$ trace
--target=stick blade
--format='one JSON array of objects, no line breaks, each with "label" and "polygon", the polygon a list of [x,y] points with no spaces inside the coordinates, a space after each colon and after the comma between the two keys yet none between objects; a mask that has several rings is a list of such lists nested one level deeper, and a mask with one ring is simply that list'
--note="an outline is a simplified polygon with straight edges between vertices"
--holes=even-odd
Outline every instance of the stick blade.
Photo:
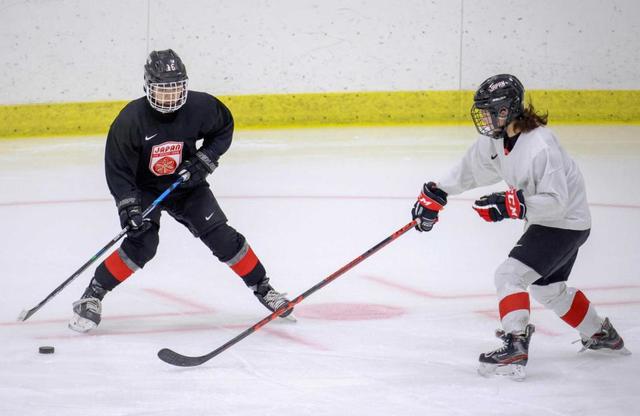
[{"label": "stick blade", "polygon": [[200,365],[205,362],[212,358],[208,355],[196,357],[186,356],[178,353],[172,350],[167,348],[162,348],[157,354],[159,359],[167,363],[175,366],[186,367],[192,367]]},{"label": "stick blade", "polygon": [[17,319],[17,321],[24,321],[30,317],[33,313],[31,310],[24,309],[19,315]]}]

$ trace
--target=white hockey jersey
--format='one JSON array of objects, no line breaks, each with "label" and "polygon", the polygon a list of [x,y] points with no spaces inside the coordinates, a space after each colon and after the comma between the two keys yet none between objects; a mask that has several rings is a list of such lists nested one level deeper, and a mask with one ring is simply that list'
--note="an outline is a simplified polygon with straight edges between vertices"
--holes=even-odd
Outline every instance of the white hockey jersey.
[{"label": "white hockey jersey", "polygon": [[505,152],[504,141],[482,136],[469,148],[460,162],[443,178],[438,182],[438,186],[450,195],[455,195],[480,186],[492,185],[504,180],[509,187],[522,190],[525,198],[527,225],[536,224],[551,227],[575,230],[583,230],[591,228],[591,220],[583,177],[577,165],[561,146],[550,129],[542,126],[529,132],[521,134],[511,152]]}]

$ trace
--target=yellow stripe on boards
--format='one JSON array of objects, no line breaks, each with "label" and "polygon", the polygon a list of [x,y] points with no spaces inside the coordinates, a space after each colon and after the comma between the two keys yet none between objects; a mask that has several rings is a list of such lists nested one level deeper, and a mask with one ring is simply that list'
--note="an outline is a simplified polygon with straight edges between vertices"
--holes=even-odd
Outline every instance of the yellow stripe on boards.
[{"label": "yellow stripe on boards", "polygon": [[20,105],[0,106],[0,137],[39,137],[85,135],[94,135],[106,133],[114,118],[127,102],[96,102],[74,103],[46,104]]},{"label": "yellow stripe on boards", "polygon": [[472,93],[467,91],[418,91],[416,92],[378,92],[266,95],[254,95],[223,97],[221,99],[232,111],[239,127],[252,128],[275,127],[312,127],[344,125],[392,125],[415,124],[441,124],[460,123],[468,121],[468,104],[472,98]]},{"label": "yellow stripe on boards", "polygon": [[[472,101],[473,91],[403,91],[397,92],[355,92],[223,96],[219,97],[232,111],[238,129],[319,127],[324,126],[393,125],[430,125],[470,123],[469,111]],[[105,134],[113,120],[126,103],[126,101],[16,105],[0,105],[0,137],[39,137]],[[548,111],[550,124],[569,123],[640,123],[640,90],[536,90],[527,92],[539,112]]]},{"label": "yellow stripe on boards", "polygon": [[593,124],[623,123],[628,124],[640,124],[640,90],[532,90],[529,95],[537,111],[549,112],[549,123],[576,124],[584,123]]}]

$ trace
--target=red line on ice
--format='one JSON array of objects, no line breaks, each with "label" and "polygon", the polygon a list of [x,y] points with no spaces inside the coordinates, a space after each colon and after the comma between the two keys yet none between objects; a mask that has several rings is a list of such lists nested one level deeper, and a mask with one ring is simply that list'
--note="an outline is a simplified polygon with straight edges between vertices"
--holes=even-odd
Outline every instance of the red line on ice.
[{"label": "red line on ice", "polygon": [[216,312],[213,308],[208,307],[178,296],[172,293],[166,292],[158,289],[152,288],[145,288],[144,291],[156,296],[166,299],[180,305],[187,306],[191,308],[196,311],[207,312]]},{"label": "red line on ice", "polygon": [[286,340],[291,341],[314,348],[315,349],[325,351],[330,351],[327,347],[317,343],[308,341],[301,337],[295,336],[275,328],[263,327],[263,330],[273,335]]},{"label": "red line on ice", "polygon": [[[141,314],[117,315],[107,315],[105,319],[112,320],[121,320],[136,319],[160,317],[185,316],[207,314],[211,313],[211,311],[188,311],[184,312],[161,313]],[[33,325],[54,324],[67,323],[71,316],[69,318],[63,319],[33,320],[29,320],[24,322],[12,321],[0,322],[0,326],[8,326]]]},{"label": "red line on ice", "polygon": [[[133,335],[194,332],[219,330],[226,329],[232,329],[236,330],[248,328],[251,325],[232,324],[230,325],[200,325],[165,328],[153,328],[155,329],[129,331],[105,330],[102,332],[99,330],[86,334],[68,333],[69,334],[49,336],[45,335],[34,337],[41,340],[52,339],[81,339],[85,337],[106,336],[118,336]],[[328,352],[329,348],[317,343],[308,341],[300,337],[295,336],[274,328],[264,328],[264,332],[270,335],[289,341],[315,349]],[[117,318],[124,319],[131,317],[121,316]],[[108,319],[114,319],[113,316]]]},{"label": "red line on ice", "polygon": [[[386,286],[394,288],[398,290],[419,296],[434,299],[458,299],[481,298],[495,298],[495,293],[481,293],[459,294],[438,294],[395,282],[393,281],[376,276],[368,275],[361,275],[360,277],[377,283]],[[617,285],[607,286],[583,287],[584,292],[597,291],[622,290],[627,289],[639,289],[640,285]]]},{"label": "red line on ice", "polygon": [[374,276],[368,275],[364,275],[363,278],[385,286],[392,287],[401,291],[428,298],[443,299],[454,299],[477,298],[489,298],[487,297],[495,298],[495,293],[483,293],[461,294],[445,295],[437,294],[413,287],[397,283],[389,280]]}]

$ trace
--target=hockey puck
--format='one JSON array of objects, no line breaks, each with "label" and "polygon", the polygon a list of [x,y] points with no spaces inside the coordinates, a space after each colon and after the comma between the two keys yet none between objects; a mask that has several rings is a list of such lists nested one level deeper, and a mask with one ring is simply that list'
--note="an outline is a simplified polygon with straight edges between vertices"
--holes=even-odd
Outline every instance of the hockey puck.
[{"label": "hockey puck", "polygon": [[40,346],[39,349],[39,353],[44,354],[53,354],[55,350],[53,346]]}]

